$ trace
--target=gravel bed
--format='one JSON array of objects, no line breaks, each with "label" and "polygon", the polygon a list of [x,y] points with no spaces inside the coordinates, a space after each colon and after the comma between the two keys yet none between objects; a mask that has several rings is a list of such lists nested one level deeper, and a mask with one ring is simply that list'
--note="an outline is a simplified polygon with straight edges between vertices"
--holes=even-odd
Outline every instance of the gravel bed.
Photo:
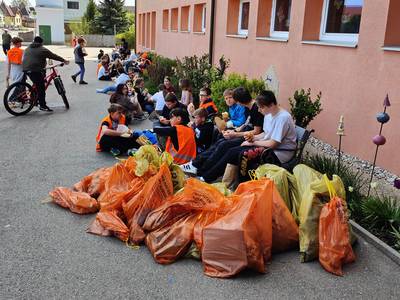
[{"label": "gravel bed", "polygon": [[[348,154],[342,152],[342,161],[344,164],[361,171],[366,175],[370,176],[373,166],[371,162],[361,159],[352,155]],[[315,149],[318,153],[321,152],[329,156],[333,157],[337,157],[337,148],[318,139],[314,137],[310,137],[307,144]],[[393,187],[394,180],[400,176],[398,176],[380,167],[376,166],[374,174],[374,181],[378,180],[379,182],[383,182]]]}]

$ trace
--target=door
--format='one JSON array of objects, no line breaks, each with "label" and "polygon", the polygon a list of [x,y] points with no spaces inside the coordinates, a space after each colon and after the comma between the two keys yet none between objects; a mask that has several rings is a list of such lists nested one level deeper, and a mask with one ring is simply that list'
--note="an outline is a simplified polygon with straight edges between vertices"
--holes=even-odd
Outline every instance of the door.
[{"label": "door", "polygon": [[39,36],[43,38],[45,46],[46,45],[50,45],[51,43],[51,26],[47,25],[39,25]]}]

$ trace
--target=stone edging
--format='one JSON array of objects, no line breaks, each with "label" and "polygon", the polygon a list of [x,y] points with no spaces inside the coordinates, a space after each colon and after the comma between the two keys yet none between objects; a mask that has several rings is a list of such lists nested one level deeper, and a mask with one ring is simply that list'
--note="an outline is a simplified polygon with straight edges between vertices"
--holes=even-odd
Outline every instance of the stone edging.
[{"label": "stone edging", "polygon": [[369,232],[361,226],[352,220],[350,220],[350,224],[351,224],[354,231],[365,239],[382,252],[400,266],[400,253],[395,250]]}]

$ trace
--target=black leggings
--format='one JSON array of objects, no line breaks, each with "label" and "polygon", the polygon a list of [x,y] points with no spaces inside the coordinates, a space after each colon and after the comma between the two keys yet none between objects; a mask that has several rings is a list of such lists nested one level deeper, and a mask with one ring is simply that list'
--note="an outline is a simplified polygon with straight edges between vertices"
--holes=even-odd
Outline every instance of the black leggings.
[{"label": "black leggings", "polygon": [[134,148],[138,148],[141,146],[136,142],[136,138],[127,138],[116,136],[103,135],[99,143],[102,150],[107,152],[111,150],[111,148],[115,148],[119,150],[121,153],[125,153],[130,149]]}]

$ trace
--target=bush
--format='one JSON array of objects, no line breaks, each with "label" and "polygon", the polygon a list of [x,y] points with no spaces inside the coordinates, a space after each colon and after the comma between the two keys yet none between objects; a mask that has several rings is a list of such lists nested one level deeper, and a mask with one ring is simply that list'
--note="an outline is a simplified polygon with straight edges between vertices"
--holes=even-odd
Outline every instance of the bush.
[{"label": "bush", "polygon": [[304,89],[302,89],[295,92],[293,99],[289,97],[289,101],[291,108],[291,113],[297,125],[301,127],[306,128],[313,119],[322,111],[321,107],[321,103],[320,101],[322,93],[320,91],[319,93],[314,101],[312,101],[311,96],[311,89],[308,89],[306,93]]},{"label": "bush", "polygon": [[192,91],[194,99],[195,104],[197,104],[199,100],[199,96],[198,95],[201,88],[206,87],[210,87],[213,81],[222,79],[229,65],[229,61],[223,56],[219,59],[219,66],[215,67],[209,63],[209,54],[205,54],[199,57],[195,55],[190,57],[184,57],[181,59],[177,59],[176,74],[177,79],[189,79],[191,83],[192,87]]},{"label": "bush", "polygon": [[223,93],[227,88],[233,89],[242,86],[248,89],[254,99],[261,91],[265,89],[265,84],[263,80],[259,79],[254,79],[248,80],[246,76],[235,73],[230,73],[226,78],[222,79],[212,82],[211,86],[212,92],[212,97],[218,108],[220,112],[228,110],[223,97]]},{"label": "bush", "polygon": [[152,57],[152,62],[147,68],[147,80],[152,82],[148,84],[151,84],[157,86],[163,82],[165,76],[170,76],[175,87],[177,86],[177,80],[175,74],[174,68],[176,67],[176,61],[159,55],[153,54]]},{"label": "bush", "polygon": [[128,43],[130,49],[134,49],[135,47],[135,41],[136,43],[135,37],[135,33],[133,28],[129,28],[131,29],[125,32],[121,33],[120,33],[116,35],[116,41],[117,43],[121,43],[122,39],[124,38]]}]

